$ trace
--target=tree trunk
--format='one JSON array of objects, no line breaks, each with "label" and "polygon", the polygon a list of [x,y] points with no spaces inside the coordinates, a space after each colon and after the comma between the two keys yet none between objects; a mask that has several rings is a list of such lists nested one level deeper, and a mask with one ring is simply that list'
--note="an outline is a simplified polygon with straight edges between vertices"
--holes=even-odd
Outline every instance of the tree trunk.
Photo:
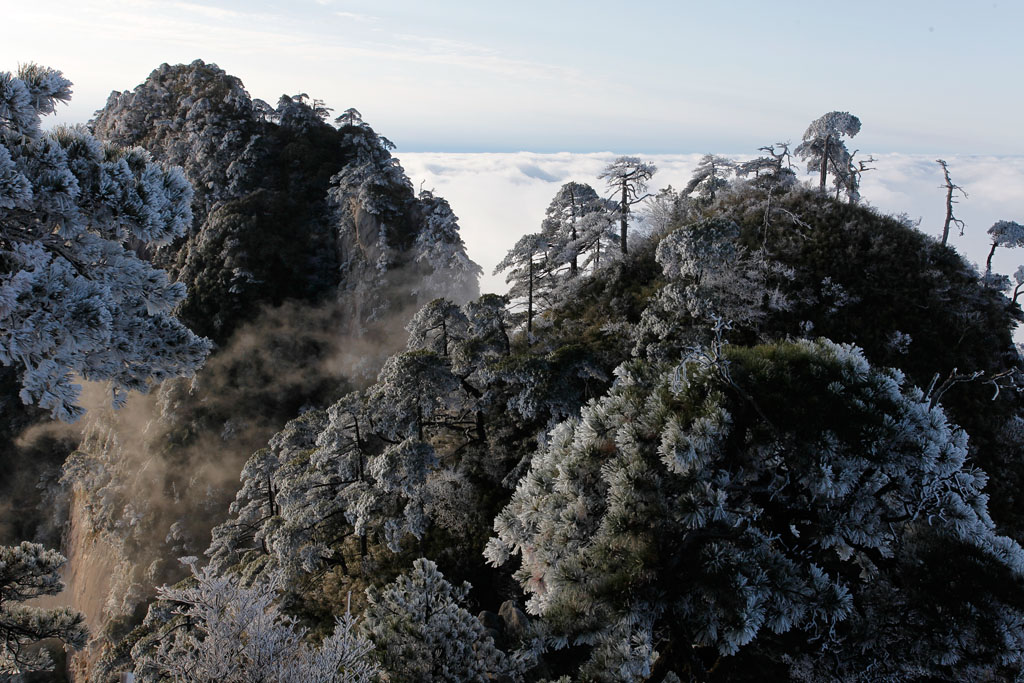
[{"label": "tree trunk", "polygon": [[[575,194],[570,186],[571,212],[571,240],[575,243],[577,236],[576,225],[577,215],[575,198]],[[575,278],[578,273],[578,263],[576,250],[574,245],[573,250],[571,264],[571,277]]]},{"label": "tree trunk", "polygon": [[483,444],[487,443],[486,425],[485,424],[483,411],[476,411],[475,422],[476,434],[479,441]]},{"label": "tree trunk", "polygon": [[955,222],[962,227],[963,223],[955,218],[953,214],[953,194],[956,189],[962,189],[952,183],[948,170],[947,163],[943,160],[939,159],[937,161],[943,169],[945,181],[945,186],[947,190],[946,205],[946,215],[943,230],[941,243],[944,247],[947,243],[950,226]]},{"label": "tree trunk", "polygon": [[826,135],[824,142],[824,146],[820,168],[820,181],[819,188],[824,191],[825,188],[827,172],[827,167],[829,159],[829,142],[830,136]]},{"label": "tree trunk", "polygon": [[620,246],[623,257],[628,253],[627,249],[627,236],[628,216],[629,206],[628,201],[627,186],[624,180],[622,188],[622,194],[620,210]]},{"label": "tree trunk", "polygon": [[947,187],[946,210],[946,215],[942,235],[941,243],[944,247],[947,243],[952,216],[952,203],[953,187],[949,183],[947,173]]},{"label": "tree trunk", "polygon": [[529,264],[528,293],[528,322],[527,326],[528,336],[532,335],[533,298],[534,284],[534,265],[533,256],[531,253]]},{"label": "tree trunk", "polygon": [[985,275],[988,276],[991,274],[991,262],[996,249],[998,245],[995,241],[992,244],[991,248],[986,260],[986,268]]}]

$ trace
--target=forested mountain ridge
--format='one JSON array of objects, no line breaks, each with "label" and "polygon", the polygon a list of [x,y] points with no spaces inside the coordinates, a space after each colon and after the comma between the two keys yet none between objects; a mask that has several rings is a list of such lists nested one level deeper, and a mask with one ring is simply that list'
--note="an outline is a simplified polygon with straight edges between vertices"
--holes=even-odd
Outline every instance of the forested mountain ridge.
[{"label": "forested mountain ridge", "polygon": [[[331,110],[306,95],[282,96],[275,107],[249,97],[238,79],[198,60],[189,65],[161,66],[132,92],[114,93],[90,125],[97,137],[122,146],[143,146],[159,162],[182,167],[195,190],[193,227],[183,240],[154,255],[155,262],[168,268],[190,291],[179,313],[192,328],[222,343],[242,320],[250,319],[261,305],[293,299],[314,301],[342,290],[360,290],[346,307],[368,321],[384,315],[387,309],[424,303],[437,295],[461,301],[476,295],[476,266],[467,258],[447,203],[427,193],[418,197],[390,152],[391,142],[379,136],[351,109],[338,118],[338,128],[325,123]],[[432,285],[411,293],[405,283],[422,280]]]},{"label": "forested mountain ridge", "polygon": [[[72,501],[72,517],[82,523],[72,538],[108,540],[108,545],[79,561],[104,553],[112,601],[94,595],[94,625],[129,615],[157,584],[183,575],[175,556],[203,551],[211,524],[209,511],[225,507],[234,491],[241,461],[302,409],[328,403],[352,383],[363,384],[404,340],[394,333],[419,305],[441,294],[462,301],[476,294],[477,267],[466,255],[454,214],[444,199],[425,192],[417,196],[388,148],[392,147],[350,109],[332,126],[325,122],[327,110],[303,96],[283,96],[276,109],[250,99],[239,80],[199,61],[190,65],[162,66],[132,93],[115,93],[90,127],[110,150],[141,149],[154,169],[180,167],[182,187],[192,186],[174,238],[155,243],[127,235],[124,246],[171,273],[185,299],[174,309],[179,317],[219,346],[207,366],[189,382],[169,382],[125,410],[110,413],[98,396],[85,396],[93,409],[84,422],[81,443],[75,430],[54,430],[18,398],[18,376],[11,375],[4,414],[5,503],[20,510],[3,529],[11,540],[28,538],[56,545]],[[17,114],[39,145],[51,145],[50,137],[29,126],[39,114],[22,94],[52,88],[58,98],[68,96],[70,84],[56,72],[31,66],[5,80],[5,116]],[[14,202],[24,202],[25,176],[5,167],[3,208],[7,209],[13,178]],[[112,211],[138,212],[160,196],[142,187]],[[74,443],[78,448],[61,479],[60,466]],[[8,137],[6,143],[16,156],[24,138]],[[40,179],[35,198],[47,202],[46,187]],[[76,180],[86,205],[86,175]],[[59,144],[71,133],[54,132]],[[169,567],[152,562],[166,555]]]},{"label": "forested mountain ridge", "polygon": [[[468,294],[476,271],[464,254],[450,206],[427,192],[415,197],[387,147],[350,109],[329,127],[322,102],[284,96],[276,108],[250,100],[237,80],[198,62],[159,69],[133,93],[115,94],[94,124],[96,134],[149,148],[154,159],[181,164],[195,191],[192,228],[168,246],[134,248],[175,273],[191,292],[176,311],[220,343],[194,381],[172,380],[118,411],[90,411],[84,436],[46,495],[72,502],[70,538],[96,543],[116,560],[105,621],[86,680],[107,681],[128,670],[140,680],[341,681],[1015,680],[1024,669],[1024,517],[1014,499],[1022,476],[1020,358],[1010,335],[1023,314],[1001,275],[977,272],[954,251],[900,220],[859,205],[859,166],[841,142],[861,127],[846,111],[814,121],[797,151],[819,175],[815,188],[797,183],[784,145],[739,166],[708,154],[683,192],[667,188],[646,200],[647,233],[631,219],[657,169],[635,157],[620,157],[603,174],[614,202],[580,181],[564,184],[539,222],[499,266],[511,283],[510,296]],[[283,235],[303,235],[304,242],[268,254]],[[299,280],[282,271],[277,257],[302,266]]]}]

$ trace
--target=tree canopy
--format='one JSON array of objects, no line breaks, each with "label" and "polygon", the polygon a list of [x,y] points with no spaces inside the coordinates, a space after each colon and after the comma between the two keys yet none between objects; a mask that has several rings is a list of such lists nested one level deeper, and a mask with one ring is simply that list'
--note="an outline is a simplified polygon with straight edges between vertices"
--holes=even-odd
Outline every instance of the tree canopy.
[{"label": "tree canopy", "polygon": [[0,72],[0,363],[16,367],[22,383],[21,399],[50,411],[52,416],[71,421],[83,414],[70,374],[111,383],[115,403],[121,403],[127,390],[145,391],[166,378],[195,373],[211,347],[174,318],[171,311],[185,296],[184,285],[169,282],[167,275],[137,257],[131,244],[164,244],[183,234],[191,220],[191,188],[179,169],[155,165],[144,150],[104,146],[82,128],[60,128],[50,133],[41,132],[39,118],[70,97],[70,84],[58,71],[28,64],[15,75]]},{"label": "tree canopy", "polygon": [[[582,674],[598,680],[660,680],[671,669],[684,678],[702,679],[720,655],[736,655],[746,647],[772,660],[774,646],[783,640],[789,661],[805,660],[815,677],[845,677],[870,669],[880,675],[974,676],[979,658],[1019,663],[1024,643],[1016,626],[1024,614],[1019,592],[1024,574],[1024,551],[1013,541],[996,533],[982,489],[988,477],[967,462],[966,436],[897,371],[872,369],[858,350],[822,340],[733,349],[712,344],[677,365],[658,370],[633,363],[620,366],[612,392],[557,428],[496,522],[487,557],[497,565],[521,555],[517,577],[529,597],[528,609],[553,627],[557,643],[586,642],[594,647]],[[974,574],[968,587],[938,596],[933,587],[966,581],[964,571]],[[935,555],[955,546],[957,560],[935,562]]]}]

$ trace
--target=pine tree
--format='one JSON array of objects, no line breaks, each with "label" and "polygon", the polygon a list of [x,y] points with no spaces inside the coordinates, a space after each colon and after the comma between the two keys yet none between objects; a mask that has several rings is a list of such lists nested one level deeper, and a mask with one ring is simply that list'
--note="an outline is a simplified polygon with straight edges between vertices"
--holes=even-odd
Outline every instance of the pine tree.
[{"label": "pine tree", "polygon": [[82,614],[70,608],[43,608],[21,604],[39,597],[56,595],[64,588],[61,578],[61,570],[66,561],[63,556],[36,543],[23,542],[16,546],[0,546],[0,674],[11,674],[50,669],[53,664],[47,652],[36,645],[40,641],[52,638],[58,639],[71,648],[78,649],[86,644],[88,633]]},{"label": "pine tree", "polygon": [[1024,246],[1024,225],[1013,221],[1001,220],[994,223],[988,230],[988,234],[991,235],[992,245],[987,257],[985,274],[987,278],[992,275],[992,261],[995,251],[998,247],[1013,248]]},{"label": "pine tree", "polygon": [[550,625],[556,644],[588,644],[591,655],[579,675],[601,681],[659,680],[671,672],[703,680],[717,658],[751,656],[746,665],[796,663],[814,679],[854,677],[867,669],[878,678],[989,679],[1001,667],[1016,671],[1024,662],[1020,589],[1024,579],[1024,552],[1013,540],[997,535],[982,489],[988,477],[967,462],[967,439],[921,391],[906,384],[900,372],[872,368],[857,349],[822,340],[749,347],[712,345],[693,350],[679,365],[630,363],[619,368],[614,389],[553,430],[548,445],[536,453],[509,506],[498,516],[486,556],[497,565],[521,555],[517,578],[530,597],[527,608]]},{"label": "pine tree", "polygon": [[283,614],[277,604],[279,582],[274,580],[245,587],[237,576],[216,574],[208,567],[197,569],[194,558],[182,558],[191,565],[192,577],[181,585],[159,588],[159,600],[151,609],[146,621],[152,632],[134,646],[135,675],[139,681],[220,681],[224,683],[250,683],[261,681],[284,683],[369,683],[377,678],[379,669],[370,656],[372,644],[357,633],[355,618],[349,612],[335,621],[334,632],[316,648],[304,641],[305,630],[292,618]]},{"label": "pine tree", "polygon": [[382,655],[383,664],[392,681],[406,683],[486,682],[514,672],[514,663],[496,647],[492,638],[484,632],[483,624],[463,607],[470,588],[469,584],[454,586],[446,581],[434,562],[422,558],[415,561],[411,572],[399,576],[395,581],[380,589],[370,588],[367,593],[369,604],[364,616],[363,630]]},{"label": "pine tree", "polygon": [[593,224],[592,214],[608,212],[607,202],[600,198],[591,186],[575,182],[568,182],[560,188],[546,210],[541,232],[547,240],[552,269],[559,269],[568,265],[570,279],[578,276],[580,267],[579,260],[580,255],[600,246],[590,235],[586,226]]},{"label": "pine tree", "polygon": [[532,335],[535,313],[548,305],[548,296],[552,283],[552,276],[547,257],[549,242],[544,233],[531,233],[521,237],[494,270],[495,275],[506,270],[510,271],[505,280],[511,285],[508,295],[520,305],[525,305],[525,316],[527,333]]},{"label": "pine tree", "polygon": [[196,337],[170,314],[186,293],[183,285],[170,283],[165,273],[137,258],[128,243],[160,245],[182,235],[191,221],[191,189],[180,169],[157,166],[143,150],[105,147],[82,128],[60,128],[47,134],[40,131],[40,117],[52,112],[57,103],[69,100],[71,84],[58,71],[28,64],[16,75],[0,72],[0,363],[16,368],[22,384],[21,399],[49,410],[54,417],[71,421],[84,412],[76,403],[79,389],[71,380],[72,372],[92,381],[110,381],[115,405],[123,401],[127,390],[146,391],[166,378],[194,373],[209,352],[209,343]]},{"label": "pine tree", "polygon": [[807,160],[807,171],[819,173],[819,189],[825,190],[827,173],[831,170],[836,180],[837,188],[848,173],[852,157],[842,140],[843,136],[852,138],[860,131],[861,123],[857,117],[847,112],[832,111],[812,122],[804,133],[803,141],[794,151],[797,156]]},{"label": "pine tree", "polygon": [[786,310],[790,304],[780,287],[792,276],[792,270],[768,258],[762,250],[752,252],[739,243],[740,227],[732,221],[716,218],[687,224],[669,233],[657,244],[656,257],[667,282],[645,309],[635,332],[634,354],[649,358],[674,358],[694,343],[708,343],[713,329],[742,328],[748,332],[758,326],[768,315]]},{"label": "pine tree", "polygon": [[426,272],[414,292],[422,302],[431,297],[444,297],[460,302],[474,298],[479,294],[478,279],[483,270],[467,256],[464,243],[459,233],[458,219],[445,199],[423,190],[418,196],[418,204],[423,216],[422,222],[413,247],[413,261],[424,264]]},{"label": "pine tree", "polygon": [[618,158],[606,167],[598,177],[606,180],[608,188],[614,193],[618,194],[618,208],[620,223],[620,249],[623,256],[629,252],[627,244],[629,213],[632,206],[641,202],[646,198],[647,181],[653,176],[657,169],[654,164],[643,162],[637,157],[624,156]]},{"label": "pine tree", "polygon": [[709,202],[714,202],[716,193],[728,186],[727,176],[737,167],[732,161],[724,157],[710,154],[706,154],[700,160],[690,180],[681,193],[684,198],[694,195]]}]

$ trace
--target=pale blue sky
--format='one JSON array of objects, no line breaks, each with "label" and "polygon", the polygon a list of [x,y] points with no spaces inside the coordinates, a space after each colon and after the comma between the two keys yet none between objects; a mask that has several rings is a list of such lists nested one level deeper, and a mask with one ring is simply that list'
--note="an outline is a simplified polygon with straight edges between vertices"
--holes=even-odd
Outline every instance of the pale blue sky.
[{"label": "pale blue sky", "polygon": [[1024,2],[905,1],[842,3],[816,1],[643,2],[569,1],[463,2],[311,0],[294,1],[21,0],[4,3],[4,37],[0,44],[0,70],[14,69],[18,62],[34,61],[61,69],[76,83],[73,105],[61,112],[63,121],[86,121],[113,89],[131,89],[161,62],[177,63],[202,58],[241,78],[252,95],[274,102],[280,94],[306,92],[340,111],[354,105],[376,129],[407,151],[573,151],[745,153],[771,141],[798,140],[808,122],[829,110],[849,110],[863,119],[863,130],[852,146],[868,152],[1023,154],[1019,123],[1024,106],[1024,52],[1018,35],[1024,24]]}]

